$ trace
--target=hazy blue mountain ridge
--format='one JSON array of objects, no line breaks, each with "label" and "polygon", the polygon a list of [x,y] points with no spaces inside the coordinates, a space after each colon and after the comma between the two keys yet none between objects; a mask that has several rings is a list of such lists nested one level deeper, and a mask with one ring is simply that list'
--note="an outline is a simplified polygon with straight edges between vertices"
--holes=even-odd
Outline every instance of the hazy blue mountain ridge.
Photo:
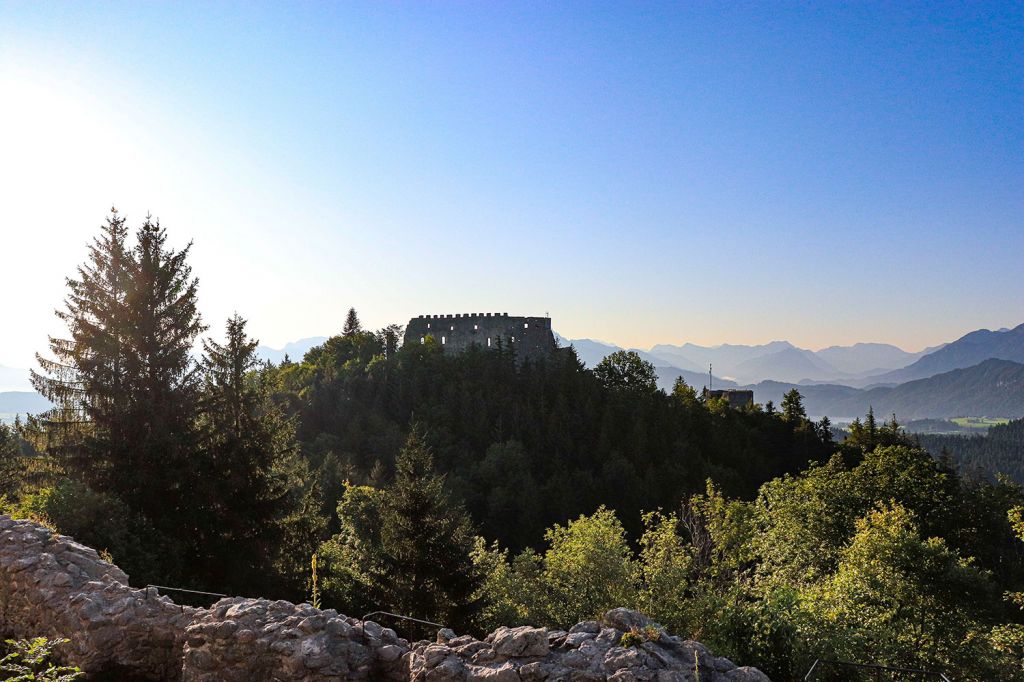
[{"label": "hazy blue mountain ridge", "polygon": [[794,387],[802,393],[807,413],[816,417],[827,415],[834,420],[863,416],[870,406],[881,419],[895,412],[900,421],[916,419],[968,416],[986,416],[1016,418],[1024,416],[1024,364],[998,359],[989,359],[972,367],[959,369],[895,386],[860,389],[836,384],[805,385],[799,386],[783,382],[765,381],[746,387],[753,389],[755,401],[762,404],[771,399],[778,405],[784,393]]},{"label": "hazy blue mountain ridge", "polygon": [[877,343],[856,343],[849,346],[832,346],[815,351],[815,355],[840,372],[851,375],[860,375],[905,367],[938,347],[926,349],[917,353],[911,353],[891,344]]},{"label": "hazy blue mountain ridge", "polygon": [[1024,362],[1024,323],[1014,328],[1003,331],[976,330],[922,357],[904,368],[871,377],[873,383],[901,383],[929,377],[941,373],[972,366],[991,358],[1006,360],[1019,363]]},{"label": "hazy blue mountain ridge", "polygon": [[262,345],[258,346],[256,352],[258,357],[262,360],[269,361],[275,364],[279,364],[283,360],[286,354],[291,361],[300,361],[306,353],[312,348],[323,344],[328,338],[318,336],[316,337],[311,337],[288,343],[282,349],[275,349]]}]

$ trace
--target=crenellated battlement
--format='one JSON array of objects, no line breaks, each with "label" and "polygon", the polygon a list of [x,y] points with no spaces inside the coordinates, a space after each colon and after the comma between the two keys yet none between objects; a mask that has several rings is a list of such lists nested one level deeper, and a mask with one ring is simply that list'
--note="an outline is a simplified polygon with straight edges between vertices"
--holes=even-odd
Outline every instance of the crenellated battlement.
[{"label": "crenellated battlement", "polygon": [[429,336],[447,352],[462,352],[474,346],[484,349],[513,348],[519,359],[537,359],[549,356],[556,349],[550,317],[528,316],[510,316],[507,312],[490,313],[425,314],[412,318],[406,328],[404,344],[426,344]]}]

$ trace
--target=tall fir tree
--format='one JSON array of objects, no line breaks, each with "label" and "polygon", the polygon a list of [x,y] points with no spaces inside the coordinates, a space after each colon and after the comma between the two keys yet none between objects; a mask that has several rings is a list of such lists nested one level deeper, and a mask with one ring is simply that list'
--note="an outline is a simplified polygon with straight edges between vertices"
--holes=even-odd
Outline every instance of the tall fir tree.
[{"label": "tall fir tree", "polygon": [[876,418],[873,411],[873,406],[869,405],[869,407],[864,424],[867,442],[866,445],[866,449],[870,451],[874,449],[878,442],[878,428]]},{"label": "tall fir tree", "polygon": [[69,293],[58,318],[66,324],[69,338],[50,338],[51,358],[39,357],[40,371],[32,374],[33,385],[56,406],[41,419],[34,420],[27,429],[46,450],[61,461],[69,473],[96,490],[120,498],[133,512],[142,514],[171,535],[184,535],[190,531],[178,524],[194,475],[190,470],[194,448],[194,418],[198,385],[195,363],[190,356],[194,341],[203,328],[196,306],[197,280],[192,277],[187,261],[190,246],[178,252],[166,247],[166,231],[148,217],[137,231],[134,249],[127,246],[128,230],[125,219],[113,209],[99,236],[90,244],[87,261],[78,268],[77,277],[67,279]]},{"label": "tall fir tree", "polygon": [[[268,587],[265,579],[271,572],[270,562],[281,540],[283,521],[293,509],[289,491],[300,486],[294,479],[297,450],[293,426],[273,402],[256,351],[258,341],[247,336],[245,320],[236,314],[227,320],[225,344],[205,338],[202,362],[203,380],[199,422],[202,461],[196,497],[201,513],[197,519],[199,545],[197,549],[200,577],[208,584],[241,593]],[[229,548],[245,547],[247,552],[223,551]]]},{"label": "tall fir tree", "polygon": [[351,307],[347,314],[343,329],[343,336],[354,336],[362,331],[362,327],[356,311],[354,307]]},{"label": "tall fir tree", "polygon": [[192,243],[177,251],[167,245],[166,230],[148,216],[139,229],[129,268],[131,277],[126,303],[128,318],[127,332],[126,411],[130,419],[127,440],[129,447],[123,460],[115,462],[112,490],[131,507],[174,534],[190,532],[176,522],[193,502],[188,498],[195,475],[196,434],[194,429],[199,388],[199,369],[191,354],[196,337],[205,330],[197,306],[198,280],[192,276],[187,260]]},{"label": "tall fir tree", "polygon": [[38,419],[30,419],[28,429],[39,436],[37,444],[56,457],[73,473],[95,486],[107,486],[116,464],[125,458],[130,447],[129,432],[127,340],[129,322],[128,303],[131,254],[126,245],[128,230],[125,219],[113,207],[100,234],[88,247],[88,258],[77,270],[77,277],[66,278],[68,293],[63,310],[57,310],[56,315],[68,328],[67,338],[49,337],[50,358],[37,354],[40,371],[31,371],[31,381],[36,390],[56,406]]},{"label": "tall fir tree", "polygon": [[788,422],[799,423],[807,418],[806,411],[803,404],[803,399],[798,389],[794,388],[784,394],[781,405],[782,415]]},{"label": "tall fir tree", "polygon": [[473,596],[482,580],[471,559],[476,540],[472,525],[462,506],[452,501],[446,488],[445,477],[434,472],[432,455],[418,429],[414,429],[397,458],[395,477],[391,484],[381,489],[347,485],[338,509],[342,527],[340,533],[321,547],[320,552],[330,560],[329,594],[348,608],[385,608],[399,613],[441,622],[454,627],[467,627],[477,609]]}]

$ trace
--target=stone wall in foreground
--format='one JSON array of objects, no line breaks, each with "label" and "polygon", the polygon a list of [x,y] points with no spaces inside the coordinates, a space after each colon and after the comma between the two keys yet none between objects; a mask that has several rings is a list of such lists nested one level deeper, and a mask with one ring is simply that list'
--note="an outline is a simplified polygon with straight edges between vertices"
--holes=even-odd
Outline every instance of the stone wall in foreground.
[{"label": "stone wall in foreground", "polygon": [[[143,679],[176,682],[307,682],[365,680],[432,682],[486,680],[498,682],[541,681],[768,682],[768,678],[754,668],[737,667],[725,658],[716,658],[701,644],[669,635],[638,613],[619,608],[607,613],[601,621],[583,622],[566,631],[526,627],[500,628],[482,640],[441,630],[435,641],[407,642],[390,629],[304,604],[248,598],[224,598],[206,610],[180,606],[150,590],[130,588],[127,574],[99,557],[96,551],[29,521],[16,521],[0,514],[0,636],[22,638],[41,636],[69,638],[62,655],[97,679]],[[621,646],[626,632],[640,632],[633,646]]]}]

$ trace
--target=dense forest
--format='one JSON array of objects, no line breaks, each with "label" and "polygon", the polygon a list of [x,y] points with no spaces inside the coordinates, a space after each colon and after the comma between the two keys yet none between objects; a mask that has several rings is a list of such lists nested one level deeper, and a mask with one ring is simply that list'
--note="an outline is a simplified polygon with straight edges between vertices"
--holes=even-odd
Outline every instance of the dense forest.
[{"label": "dense forest", "polygon": [[919,435],[920,444],[935,457],[948,458],[966,475],[994,480],[998,474],[1005,475],[1018,484],[1024,484],[1024,418],[990,427],[985,435],[927,434]]},{"label": "dense forest", "polygon": [[366,331],[350,309],[337,334],[301,358],[260,364],[242,317],[228,319],[219,338],[208,337],[198,311],[198,283],[188,264],[189,248],[173,250],[160,223],[147,218],[134,234],[114,211],[69,283],[65,307],[58,312],[68,335],[53,339],[32,381],[57,408],[0,431],[0,503],[5,513],[34,518],[106,552],[140,584],[153,583],[244,595],[305,599],[355,615],[381,607],[478,633],[502,624],[568,625],[615,606],[639,607],[678,633],[697,638],[739,663],[759,666],[776,680],[799,679],[816,656],[946,670],[962,680],[1023,679],[1024,491],[1012,482],[963,477],[908,438],[894,418],[880,425],[871,412],[838,444],[827,419],[811,423],[796,389],[775,404],[733,410],[723,401],[705,399],[680,380],[670,392],[657,389],[654,368],[630,351],[615,353],[589,371],[569,347],[538,363],[519,361],[510,347],[448,355],[433,342],[402,348],[400,326]]}]

